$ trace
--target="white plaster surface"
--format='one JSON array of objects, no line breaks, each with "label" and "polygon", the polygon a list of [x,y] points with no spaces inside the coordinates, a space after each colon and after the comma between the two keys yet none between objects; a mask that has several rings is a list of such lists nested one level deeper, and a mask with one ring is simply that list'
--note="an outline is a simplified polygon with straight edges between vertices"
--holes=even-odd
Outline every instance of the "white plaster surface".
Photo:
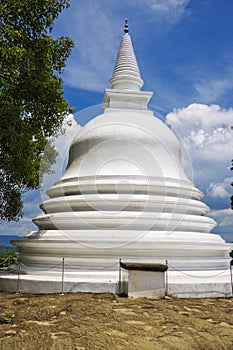
[{"label": "white plaster surface", "polygon": [[143,271],[129,270],[127,272],[128,276],[127,281],[128,279],[128,289],[127,293],[129,297],[134,297],[136,298],[141,297],[145,297],[154,299],[165,298],[165,272],[151,271]]},{"label": "white plaster surface", "polygon": [[[140,92],[142,82],[129,35],[127,34],[122,37],[124,49],[119,54],[111,83],[111,89],[107,90],[104,98],[105,112],[91,121],[79,131],[70,148],[68,166],[62,178],[47,192],[49,197],[41,206],[43,213],[33,220],[38,227],[38,231],[29,233],[23,240],[13,242],[20,249],[21,269],[21,289],[26,292],[60,292],[61,260],[65,259],[65,277],[70,279],[64,282],[68,291],[117,291],[119,257],[124,261],[162,263],[168,262],[168,294],[184,297],[219,296],[229,296],[231,292],[229,269],[229,253],[233,248],[219,236],[210,232],[215,226],[214,220],[205,216],[209,209],[201,200],[202,194],[187,177],[184,172],[182,163],[180,145],[176,137],[167,126],[146,108],[152,93]],[[12,274],[0,273],[0,290],[14,291],[13,283],[17,278],[17,270]]]}]

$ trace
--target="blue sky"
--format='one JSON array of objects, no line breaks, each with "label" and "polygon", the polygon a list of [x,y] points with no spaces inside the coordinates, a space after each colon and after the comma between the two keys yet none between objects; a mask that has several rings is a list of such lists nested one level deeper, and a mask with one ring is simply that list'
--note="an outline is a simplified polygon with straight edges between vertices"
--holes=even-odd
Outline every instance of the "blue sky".
[{"label": "blue sky", "polygon": [[[233,192],[230,185],[233,180],[233,172],[230,171],[231,161],[233,157],[233,132],[230,127],[233,123],[233,32],[232,28],[233,18],[233,2],[229,0],[114,0],[71,0],[71,7],[63,12],[55,24],[53,33],[54,37],[69,35],[75,42],[76,46],[73,50],[63,74],[65,96],[77,111],[75,115],[76,121],[82,125],[99,113],[104,91],[112,74],[120,40],[123,33],[124,19],[128,18],[130,32],[144,84],[143,90],[155,92],[149,106],[169,124],[178,135],[191,157],[194,183],[204,194],[204,200],[211,209],[208,215],[214,218],[219,225],[213,230],[229,241],[233,241],[233,212],[230,208],[230,196]],[[55,182],[55,176],[45,180],[42,191],[33,191],[25,195],[24,217],[20,222],[7,224],[0,226],[0,234],[13,234],[24,235],[36,227],[30,221],[41,212],[38,206],[45,197],[45,188]],[[73,120],[73,127],[67,131],[67,137],[57,141],[59,153],[56,178],[60,176],[65,166],[64,154],[68,151],[69,144],[78,127]]]}]

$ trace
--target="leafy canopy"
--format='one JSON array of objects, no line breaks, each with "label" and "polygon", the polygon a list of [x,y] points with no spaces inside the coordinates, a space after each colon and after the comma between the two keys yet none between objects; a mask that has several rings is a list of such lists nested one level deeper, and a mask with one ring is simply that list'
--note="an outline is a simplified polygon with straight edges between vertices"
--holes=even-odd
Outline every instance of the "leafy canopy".
[{"label": "leafy canopy", "polygon": [[48,158],[43,158],[45,146],[48,142],[47,138],[61,131],[61,124],[68,110],[68,104],[63,95],[62,81],[59,75],[62,71],[73,46],[73,41],[69,37],[52,38],[50,34],[55,20],[63,10],[69,6],[69,0],[1,0],[0,5],[0,214],[1,220],[18,220],[22,214],[22,196],[24,191],[37,188],[39,184],[39,175],[40,163],[44,171],[49,171],[56,158],[56,153],[51,145]]}]

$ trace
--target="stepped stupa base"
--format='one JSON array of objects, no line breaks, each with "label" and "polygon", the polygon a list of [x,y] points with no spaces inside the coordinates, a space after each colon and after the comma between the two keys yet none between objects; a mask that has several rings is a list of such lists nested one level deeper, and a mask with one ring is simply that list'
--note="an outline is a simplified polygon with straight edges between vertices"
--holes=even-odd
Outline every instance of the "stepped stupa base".
[{"label": "stepped stupa base", "polygon": [[19,292],[33,294],[68,293],[82,292],[103,293],[118,293],[118,280],[117,276],[114,276],[114,279],[110,280],[110,275],[100,273],[96,274],[91,278],[91,276],[87,274],[79,274],[79,276],[66,276],[62,285],[62,274],[53,275],[49,276],[49,274],[43,275],[20,275],[20,280],[18,280],[18,275],[14,273],[3,271],[0,275],[0,289],[2,292],[6,292],[10,293],[15,292]]},{"label": "stepped stupa base", "polygon": [[[9,293],[18,292],[33,294],[60,293],[91,292],[94,293],[114,293],[119,294],[119,271],[94,271],[90,272],[85,271],[81,272],[66,274],[62,284],[62,273],[52,274],[47,273],[43,275],[34,274],[22,275],[18,279],[18,274],[11,271],[1,271],[0,276],[0,291]],[[225,270],[221,271],[174,271],[170,271],[167,276],[166,295],[172,297],[187,298],[232,297],[232,292],[230,270]],[[121,293],[127,288],[127,283],[123,285],[126,282],[121,282]]]}]

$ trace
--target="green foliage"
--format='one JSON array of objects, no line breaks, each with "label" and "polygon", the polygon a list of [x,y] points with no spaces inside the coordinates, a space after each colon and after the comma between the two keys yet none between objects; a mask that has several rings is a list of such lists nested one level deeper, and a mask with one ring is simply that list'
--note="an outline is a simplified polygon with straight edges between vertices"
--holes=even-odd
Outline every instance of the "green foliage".
[{"label": "green foliage", "polygon": [[13,249],[9,250],[11,249],[7,250],[4,250],[0,251],[0,268],[5,267],[7,267],[18,262],[18,257],[15,251]]},{"label": "green foliage", "polygon": [[22,195],[25,190],[38,188],[39,182],[39,171],[42,160],[41,170],[48,172],[56,158],[56,153],[50,143],[47,155],[43,159],[45,146],[48,150],[48,138],[61,132],[61,124],[70,107],[64,98],[61,78],[59,76],[63,69],[72,47],[73,43],[69,37],[62,37],[54,40],[49,34],[52,29],[54,20],[58,17],[61,11],[69,6],[69,0],[1,0],[0,6],[0,146],[0,218],[7,221],[18,220],[22,214]]}]

